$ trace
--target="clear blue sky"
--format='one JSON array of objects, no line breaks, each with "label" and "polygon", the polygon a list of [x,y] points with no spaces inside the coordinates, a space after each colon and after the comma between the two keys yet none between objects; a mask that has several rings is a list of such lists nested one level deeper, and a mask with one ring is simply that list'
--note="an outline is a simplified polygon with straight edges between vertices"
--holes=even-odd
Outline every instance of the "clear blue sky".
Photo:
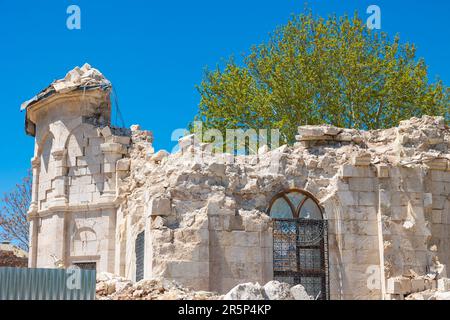
[{"label": "clear blue sky", "polygon": [[[302,13],[305,1],[301,0],[262,0],[192,1],[132,0],[124,1],[102,0],[70,0],[20,1],[0,0],[0,83],[2,122],[0,132],[2,145],[0,150],[0,193],[9,190],[25,175],[33,150],[33,138],[24,135],[23,124],[23,114],[19,112],[20,103],[30,98],[56,78],[62,78],[69,69],[87,62],[102,71],[115,87],[119,98],[119,104],[127,126],[136,123],[154,132],[156,149],[163,148],[171,150],[174,144],[169,140],[173,129],[185,127],[195,114],[199,98],[194,86],[200,82],[205,66],[214,67],[217,63],[233,54],[239,56],[248,51],[251,45],[264,41],[275,27],[286,22],[292,13]],[[450,86],[450,0],[370,0],[308,0],[309,6],[319,15],[359,11],[360,15],[366,17],[366,8],[372,4],[380,5],[382,12],[382,30],[392,35],[398,32],[402,40],[417,43],[419,56],[424,57],[429,65],[430,77],[439,76]],[[66,25],[66,8],[74,3],[81,8],[81,30],[67,30]]]}]

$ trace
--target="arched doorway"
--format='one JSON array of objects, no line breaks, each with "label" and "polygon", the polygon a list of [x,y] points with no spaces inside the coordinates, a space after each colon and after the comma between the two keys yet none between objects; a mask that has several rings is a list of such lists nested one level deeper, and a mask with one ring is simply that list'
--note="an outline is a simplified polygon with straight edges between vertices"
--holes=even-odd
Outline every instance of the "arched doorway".
[{"label": "arched doorway", "polygon": [[324,300],[329,298],[328,259],[327,221],[323,217],[322,209],[313,195],[303,190],[291,189],[278,194],[271,201],[268,212],[273,221],[273,255],[274,279],[280,281],[292,284],[302,284],[308,293],[318,299]]}]

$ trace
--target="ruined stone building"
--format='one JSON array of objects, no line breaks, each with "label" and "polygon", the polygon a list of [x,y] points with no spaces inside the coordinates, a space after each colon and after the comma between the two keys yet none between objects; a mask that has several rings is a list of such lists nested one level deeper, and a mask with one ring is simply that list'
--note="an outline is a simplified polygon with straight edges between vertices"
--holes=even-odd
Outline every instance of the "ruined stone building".
[{"label": "ruined stone building", "polygon": [[70,71],[64,79],[56,81],[22,106],[26,113],[26,132],[35,138],[32,202],[29,212],[31,227],[29,267],[52,267],[59,263],[110,272],[135,280],[160,276],[176,280],[189,287],[223,293],[239,283],[253,281],[264,283],[272,279],[303,284],[309,294],[322,298],[339,299],[381,299],[387,296],[386,279],[412,272],[423,275],[440,265],[448,264],[450,257],[450,131],[441,117],[425,117],[402,121],[397,128],[369,132],[325,126],[299,126],[298,142],[292,146],[282,146],[273,150],[263,145],[256,155],[216,157],[205,143],[198,143],[192,136],[180,140],[180,151],[171,154],[153,151],[151,134],[135,125],[130,130],[111,127],[110,83],[97,70],[87,65]]}]

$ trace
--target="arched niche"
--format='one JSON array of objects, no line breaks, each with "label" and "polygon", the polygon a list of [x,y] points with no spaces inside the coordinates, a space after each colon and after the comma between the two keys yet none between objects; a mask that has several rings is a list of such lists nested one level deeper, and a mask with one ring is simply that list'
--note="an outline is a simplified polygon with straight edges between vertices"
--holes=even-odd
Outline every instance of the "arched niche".
[{"label": "arched niche", "polygon": [[72,255],[77,256],[91,256],[99,254],[98,250],[98,246],[97,235],[94,229],[90,227],[84,226],[76,229],[72,238]]}]

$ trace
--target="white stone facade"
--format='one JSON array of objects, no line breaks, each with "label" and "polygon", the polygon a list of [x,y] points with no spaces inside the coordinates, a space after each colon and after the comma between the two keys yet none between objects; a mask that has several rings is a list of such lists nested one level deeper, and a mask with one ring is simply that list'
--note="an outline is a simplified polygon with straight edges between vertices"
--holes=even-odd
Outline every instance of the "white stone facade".
[{"label": "white stone facade", "polygon": [[278,193],[291,189],[305,190],[316,198],[328,223],[328,260],[330,299],[380,299],[388,296],[387,279],[405,274],[411,269],[420,274],[428,273],[437,259],[444,265],[450,263],[450,131],[442,118],[425,117],[402,122],[398,128],[369,132],[323,126],[299,127],[298,143],[293,147],[283,146],[271,151],[262,149],[259,155],[241,156],[222,163],[201,144],[183,145],[182,151],[170,155],[164,152],[154,153],[149,133],[134,125],[131,131],[111,129],[109,89],[97,87],[82,91],[83,85],[76,81],[70,90],[58,90],[27,105],[27,128],[37,141],[33,161],[33,202],[30,209],[31,233],[30,267],[54,266],[54,254],[67,266],[82,262],[95,262],[97,270],[110,272],[135,280],[137,272],[136,238],[144,232],[143,277],[165,276],[195,289],[225,293],[239,283],[253,281],[265,283],[273,279],[274,252],[272,219],[268,214],[272,200]]}]

